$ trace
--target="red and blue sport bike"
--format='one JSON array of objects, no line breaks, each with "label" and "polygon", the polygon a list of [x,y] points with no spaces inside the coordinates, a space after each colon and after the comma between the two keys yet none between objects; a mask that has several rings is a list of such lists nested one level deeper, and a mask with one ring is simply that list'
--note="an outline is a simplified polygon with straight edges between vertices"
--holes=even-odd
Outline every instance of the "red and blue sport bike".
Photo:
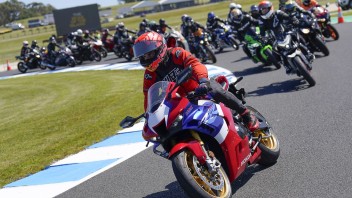
[{"label": "red and blue sport bike", "polygon": [[[119,124],[124,128],[132,126],[139,118],[145,117],[145,122],[143,133],[144,140],[154,143],[153,152],[172,161],[173,171],[179,183],[190,197],[220,197],[224,198],[232,196],[231,183],[243,173],[248,166],[256,163],[266,166],[275,164],[280,154],[279,142],[270,125],[262,115],[252,107],[247,106],[257,117],[260,122],[260,129],[252,133],[244,125],[239,115],[222,104],[215,103],[210,96],[199,96],[195,93],[184,94],[179,87],[190,78],[192,71],[191,66],[180,73],[176,83],[163,81],[157,82],[149,89],[147,111],[136,118],[128,116]],[[244,89],[237,90],[235,85],[238,81],[229,85],[225,77],[218,77],[217,81],[232,92],[244,102]]]}]

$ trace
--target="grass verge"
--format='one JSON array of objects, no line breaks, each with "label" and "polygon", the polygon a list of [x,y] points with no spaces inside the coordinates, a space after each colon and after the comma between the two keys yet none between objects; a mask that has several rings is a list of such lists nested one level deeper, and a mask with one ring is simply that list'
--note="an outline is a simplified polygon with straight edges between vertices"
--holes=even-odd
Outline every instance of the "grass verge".
[{"label": "grass verge", "polygon": [[3,80],[0,81],[0,90],[1,94],[0,101],[1,108],[0,113],[2,121],[0,125],[0,173],[0,187],[40,170],[56,161],[68,155],[76,153],[93,144],[115,134],[116,130],[120,128],[117,124],[127,115],[136,115],[143,111],[143,99],[142,88],[143,70],[135,71],[93,71],[52,74]]}]

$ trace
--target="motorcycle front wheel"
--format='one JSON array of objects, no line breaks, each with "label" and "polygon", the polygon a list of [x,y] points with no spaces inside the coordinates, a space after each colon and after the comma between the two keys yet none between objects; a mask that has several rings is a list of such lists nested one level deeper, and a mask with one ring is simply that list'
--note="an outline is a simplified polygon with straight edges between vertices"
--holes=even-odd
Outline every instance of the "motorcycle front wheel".
[{"label": "motorcycle front wheel", "polygon": [[281,64],[280,63],[273,54],[273,53],[270,49],[266,49],[264,52],[264,53],[267,57],[270,62],[273,63],[276,68],[279,69],[281,68]]},{"label": "motorcycle front wheel", "polygon": [[226,198],[231,197],[232,193],[231,185],[227,175],[222,167],[212,176],[208,171],[207,165],[201,165],[191,151],[184,149],[171,158],[174,173],[178,181],[181,186],[190,197],[195,198]]},{"label": "motorcycle front wheel", "polygon": [[102,58],[101,54],[97,51],[95,49],[92,54],[92,56],[93,56],[95,61],[100,62]]},{"label": "motorcycle front wheel", "polygon": [[229,39],[232,47],[236,50],[240,49],[239,48],[239,45],[236,40],[232,37],[229,38]]},{"label": "motorcycle front wheel", "polygon": [[310,86],[314,86],[316,83],[315,79],[313,78],[307,68],[306,64],[302,61],[301,57],[297,56],[296,56],[293,61],[296,66],[298,69],[300,73],[309,84]]},{"label": "motorcycle front wheel", "polygon": [[328,23],[327,28],[330,34],[331,38],[335,39],[333,40],[338,40],[339,38],[339,34],[335,27],[329,24]]},{"label": "motorcycle front wheel", "polygon": [[19,71],[22,73],[26,73],[26,72],[28,69],[24,64],[23,62],[19,62],[17,66]]},{"label": "motorcycle front wheel", "polygon": [[329,50],[324,42],[321,37],[317,36],[313,39],[315,40],[313,41],[316,46],[319,50],[321,52],[326,56],[330,55],[329,54]]},{"label": "motorcycle front wheel", "polygon": [[68,66],[71,67],[75,67],[76,65],[76,61],[73,59],[69,58],[68,60],[67,58]]},{"label": "motorcycle front wheel", "polygon": [[103,58],[107,57],[108,53],[107,49],[103,47],[101,49],[101,54]]},{"label": "motorcycle front wheel", "polygon": [[266,117],[262,116],[260,112],[254,108],[250,106],[246,106],[257,118],[260,122],[264,122],[268,127],[269,125],[268,129],[262,130],[258,130],[253,132],[253,137],[257,137],[262,136],[262,138],[258,146],[260,148],[261,152],[261,157],[258,163],[264,166],[270,166],[276,163],[278,158],[279,158],[280,152],[280,148],[278,139],[274,133],[273,134],[273,130],[271,126],[265,118]]},{"label": "motorcycle front wheel", "polygon": [[205,45],[204,48],[205,48],[208,59],[209,60],[213,61],[212,62],[212,63],[216,63],[217,61],[217,59],[214,53],[209,47],[210,46]]}]

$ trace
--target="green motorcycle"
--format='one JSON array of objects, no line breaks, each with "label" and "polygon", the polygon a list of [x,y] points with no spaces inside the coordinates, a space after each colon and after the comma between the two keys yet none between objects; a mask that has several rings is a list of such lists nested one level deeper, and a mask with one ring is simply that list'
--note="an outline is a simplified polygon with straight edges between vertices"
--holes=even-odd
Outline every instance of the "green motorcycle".
[{"label": "green motorcycle", "polygon": [[278,69],[280,69],[282,64],[280,62],[280,56],[276,54],[273,50],[271,45],[264,42],[260,41],[252,35],[248,34],[247,33],[244,37],[245,45],[243,45],[243,49],[249,58],[251,58],[254,63],[256,63],[260,62],[267,66],[272,65],[272,64]]}]

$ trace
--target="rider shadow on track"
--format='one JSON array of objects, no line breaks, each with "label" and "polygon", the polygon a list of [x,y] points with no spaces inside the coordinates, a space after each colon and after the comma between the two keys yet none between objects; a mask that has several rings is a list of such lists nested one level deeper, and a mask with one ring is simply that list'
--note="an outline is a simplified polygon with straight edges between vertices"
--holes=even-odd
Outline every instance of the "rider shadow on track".
[{"label": "rider shadow on track", "polygon": [[257,165],[249,166],[246,170],[246,171],[241,174],[231,185],[232,189],[232,195],[235,195],[237,191],[247,183],[255,174],[257,172],[264,170],[270,167],[267,167],[259,165],[255,164]]},{"label": "rider shadow on track", "polygon": [[171,183],[165,186],[165,187],[167,190],[165,191],[154,193],[150,195],[143,197],[146,198],[175,198],[188,197],[184,192],[182,188],[177,181],[175,181]]},{"label": "rider shadow on track", "polygon": [[273,83],[269,85],[261,87],[258,87],[258,89],[254,91],[248,92],[247,91],[248,96],[260,96],[272,94],[283,93],[298,91],[306,89],[310,87],[304,79],[300,78],[296,78],[296,79],[287,80],[287,81]]},{"label": "rider shadow on track", "polygon": [[245,76],[257,74],[261,73],[270,72],[276,70],[278,70],[273,66],[266,66],[262,64],[261,65],[257,65],[247,68],[244,70],[243,71],[239,71],[233,72],[235,76]]}]

